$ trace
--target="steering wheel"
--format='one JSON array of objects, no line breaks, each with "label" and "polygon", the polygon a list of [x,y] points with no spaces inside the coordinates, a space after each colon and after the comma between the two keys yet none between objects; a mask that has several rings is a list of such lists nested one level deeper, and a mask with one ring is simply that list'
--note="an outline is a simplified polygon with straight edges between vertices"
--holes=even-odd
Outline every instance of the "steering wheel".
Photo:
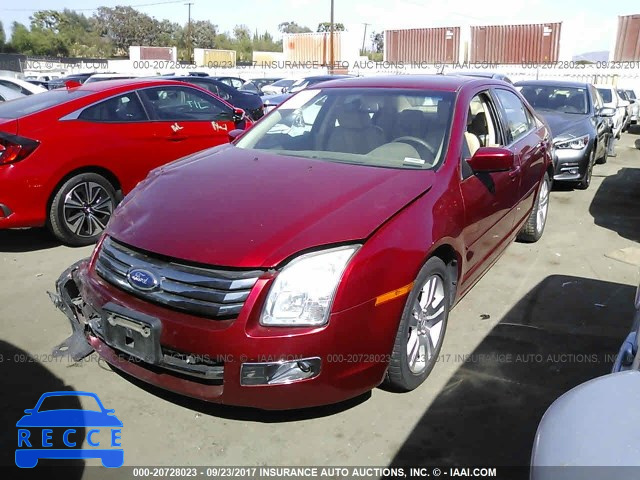
[{"label": "steering wheel", "polygon": [[403,142],[415,147],[417,146],[416,151],[417,149],[420,154],[423,158],[423,152],[425,148],[426,148],[433,158],[434,160],[436,156],[436,150],[424,140],[418,137],[410,136],[403,136],[395,139],[391,142]]}]

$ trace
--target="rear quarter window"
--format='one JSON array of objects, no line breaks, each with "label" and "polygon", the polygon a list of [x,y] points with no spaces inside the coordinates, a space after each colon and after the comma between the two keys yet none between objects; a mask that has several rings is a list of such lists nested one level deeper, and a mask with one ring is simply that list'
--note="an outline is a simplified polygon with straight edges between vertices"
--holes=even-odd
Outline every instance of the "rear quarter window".
[{"label": "rear quarter window", "polygon": [[19,118],[24,116],[45,110],[83,97],[94,93],[89,91],[75,90],[57,89],[13,100],[13,101],[0,104],[0,118],[11,119]]}]

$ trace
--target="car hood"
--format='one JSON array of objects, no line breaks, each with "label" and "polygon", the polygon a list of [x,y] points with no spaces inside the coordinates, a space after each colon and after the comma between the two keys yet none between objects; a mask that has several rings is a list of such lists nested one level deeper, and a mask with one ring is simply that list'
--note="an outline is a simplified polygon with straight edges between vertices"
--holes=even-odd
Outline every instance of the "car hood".
[{"label": "car hood", "polygon": [[107,234],[128,245],[170,257],[203,264],[243,268],[274,267],[298,252],[315,247],[365,239],[394,214],[431,187],[435,174],[431,171],[408,170],[370,167],[271,154],[263,151],[247,150],[227,144],[192,155],[155,170],[128,195],[118,208],[108,225]]},{"label": "car hood", "polygon": [[96,411],[82,410],[76,409],[74,410],[71,409],[67,410],[51,410],[23,416],[16,424],[17,427],[123,427],[122,422],[115,416]]},{"label": "car hood", "polygon": [[588,115],[572,114],[568,114],[557,112],[538,111],[548,124],[554,139],[583,135],[591,132],[590,124],[590,119]]}]

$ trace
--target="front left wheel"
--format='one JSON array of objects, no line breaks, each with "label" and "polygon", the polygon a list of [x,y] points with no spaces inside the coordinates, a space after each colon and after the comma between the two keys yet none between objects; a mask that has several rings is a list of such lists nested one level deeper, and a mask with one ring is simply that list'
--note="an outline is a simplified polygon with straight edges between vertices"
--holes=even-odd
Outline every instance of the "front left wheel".
[{"label": "front left wheel", "polygon": [[385,381],[385,385],[396,391],[410,391],[422,384],[434,367],[443,342],[449,314],[452,284],[447,267],[440,258],[432,257],[425,264],[420,271],[408,296],[397,333]]},{"label": "front left wheel", "polygon": [[117,203],[117,198],[115,190],[111,183],[102,176],[94,173],[82,173],[69,179],[58,189],[54,195],[49,212],[49,227],[54,236],[63,243],[70,246],[83,246],[95,243],[100,237],[112,215]]}]

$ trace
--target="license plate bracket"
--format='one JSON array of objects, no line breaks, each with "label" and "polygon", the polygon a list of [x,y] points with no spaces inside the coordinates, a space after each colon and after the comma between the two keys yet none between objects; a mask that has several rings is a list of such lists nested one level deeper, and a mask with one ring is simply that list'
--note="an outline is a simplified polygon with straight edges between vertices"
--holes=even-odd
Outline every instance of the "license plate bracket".
[{"label": "license plate bracket", "polygon": [[139,312],[134,312],[109,302],[103,308],[104,341],[113,348],[145,362],[158,365],[162,359],[162,352],[159,340],[161,332],[161,323],[159,319]]}]

